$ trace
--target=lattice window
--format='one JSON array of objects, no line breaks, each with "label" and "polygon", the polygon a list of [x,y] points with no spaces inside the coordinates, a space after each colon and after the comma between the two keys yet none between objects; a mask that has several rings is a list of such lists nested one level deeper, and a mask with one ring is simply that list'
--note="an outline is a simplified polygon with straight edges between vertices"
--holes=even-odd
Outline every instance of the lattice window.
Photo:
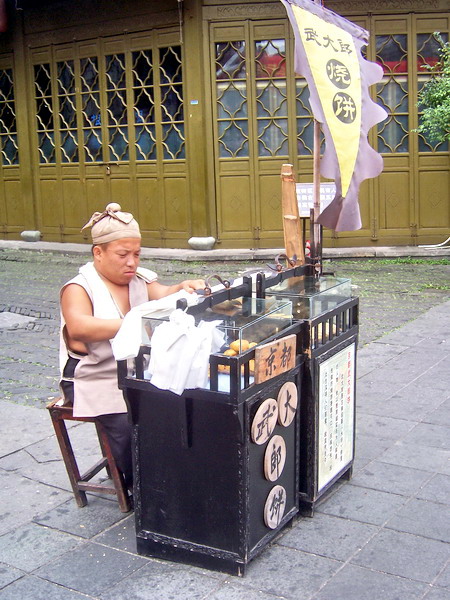
[{"label": "lattice window", "polygon": [[[422,67],[425,65],[435,66],[439,59],[439,44],[432,33],[426,34],[417,34],[416,42],[417,58],[418,86],[418,91],[420,91],[425,83],[430,79],[430,75],[428,71]],[[419,152],[447,151],[449,147],[449,142],[436,142],[423,134],[419,134]],[[448,34],[441,34],[442,40],[448,41]],[[418,118],[420,123],[421,106],[419,110]]]},{"label": "lattice window", "polygon": [[135,135],[136,157],[138,161],[147,160],[156,160],[156,154],[155,111],[154,98],[154,70],[151,50],[136,51],[132,53],[133,104],[134,110],[134,121]]},{"label": "lattice window", "polygon": [[103,161],[101,118],[100,89],[98,63],[97,57],[81,58],[80,65],[81,89],[81,100],[83,120],[83,132],[84,158],[86,162],[99,162]]},{"label": "lattice window", "polygon": [[219,153],[220,158],[231,157],[248,157],[249,153],[248,114],[246,72],[246,51],[245,40],[220,43],[215,44],[216,96],[218,127]]},{"label": "lattice window", "polygon": [[276,40],[260,40],[255,42],[256,91],[258,151],[258,156],[288,156],[288,122],[287,99],[286,68],[285,39]]},{"label": "lattice window", "polygon": [[109,160],[116,161],[125,161],[129,160],[128,139],[126,85],[125,54],[118,54],[106,56],[106,70],[107,118],[109,155]]},{"label": "lattice window", "polygon": [[74,65],[74,61],[63,61],[57,63],[57,81],[58,97],[59,123],[61,139],[61,158],[62,162],[69,163],[78,162],[79,158],[78,147],[77,117],[76,110],[76,91]]},{"label": "lattice window", "polygon": [[377,86],[377,98],[380,104],[385,108],[388,113],[387,119],[378,125],[378,151],[385,153],[405,153],[409,151],[408,76],[407,34],[393,34],[391,35],[376,35],[376,61],[383,67],[384,73],[383,79]]},{"label": "lattice window", "polygon": [[38,140],[39,162],[48,164],[56,162],[54,131],[54,122],[51,75],[49,63],[34,65],[35,98],[36,104],[36,120]]},{"label": "lattice window", "polygon": [[314,127],[313,118],[309,103],[309,91],[305,78],[296,78],[296,109],[297,131],[297,153],[301,156],[310,155],[313,153],[314,141]]},{"label": "lattice window", "polygon": [[1,161],[3,165],[17,165],[19,162],[19,158],[15,104],[13,74],[12,69],[4,69],[0,71],[0,137]]},{"label": "lattice window", "polygon": [[164,159],[185,159],[184,114],[183,91],[183,77],[180,46],[173,46],[159,49],[159,71],[161,100],[162,134],[163,155]]}]

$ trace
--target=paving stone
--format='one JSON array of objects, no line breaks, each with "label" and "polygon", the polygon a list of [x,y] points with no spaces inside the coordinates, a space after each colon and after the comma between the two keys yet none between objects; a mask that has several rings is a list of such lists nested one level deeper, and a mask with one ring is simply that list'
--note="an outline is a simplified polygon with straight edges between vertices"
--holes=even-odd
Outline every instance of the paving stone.
[{"label": "paving stone", "polygon": [[[73,450],[77,460],[82,457],[94,457],[101,458],[101,453],[94,423],[79,423],[69,429],[69,435]],[[61,453],[55,434],[50,437],[40,441],[28,447],[27,450],[37,461],[41,462],[52,461],[61,459]],[[52,433],[54,434],[53,426]]]},{"label": "paving stone", "polygon": [[109,528],[95,537],[95,542],[120,550],[126,551],[137,554],[135,521],[135,516],[134,513],[125,518],[115,525]]},{"label": "paving stone", "polygon": [[439,502],[442,504],[450,503],[450,475],[440,475],[439,473],[435,475],[415,494],[416,498],[423,500],[431,500],[431,502]]},{"label": "paving stone", "polygon": [[210,577],[193,571],[182,565],[151,560],[150,559],[146,565],[115,586],[103,592],[100,598],[107,600],[160,600],[174,600],[182,596],[183,600],[195,600],[208,597],[208,594],[219,589],[221,581],[214,577]]},{"label": "paving stone", "polygon": [[395,440],[403,438],[414,426],[412,422],[407,420],[388,417],[389,416],[371,415],[367,414],[363,415],[359,414],[357,417],[357,423],[358,433],[369,436],[371,435],[379,439]]},{"label": "paving stone", "polygon": [[379,531],[378,527],[321,513],[316,513],[313,518],[303,518],[277,542],[281,545],[342,561],[347,561],[354,553],[365,545],[369,539]]},{"label": "paving stone", "polygon": [[421,600],[427,588],[426,584],[410,581],[406,579],[348,564],[333,577],[320,591],[313,600],[335,600],[339,599],[358,600]]},{"label": "paving stone", "polygon": [[[67,553],[62,557],[39,569],[35,574],[42,578],[57,584],[91,596],[99,596],[107,589],[109,594],[114,585],[123,579],[128,577],[146,563],[146,559],[90,542],[86,542],[79,547]],[[106,596],[112,599],[113,595]]]},{"label": "paving stone", "polygon": [[368,347],[362,348],[357,352],[357,377],[360,378],[382,367],[390,360],[406,350],[407,346],[392,345],[384,343],[379,343],[375,342]]},{"label": "paving stone", "polygon": [[450,600],[450,591],[445,589],[433,587],[424,597],[423,600]]},{"label": "paving stone", "polygon": [[[425,418],[441,405],[448,393],[448,390],[438,390],[428,387],[423,390],[413,383],[402,388],[396,393],[390,397],[386,401],[374,398],[366,399],[360,408],[360,412],[384,416],[388,415],[393,418],[398,418],[415,422],[416,423],[422,420],[429,420]],[[439,425],[443,422],[439,420]]]},{"label": "paving stone", "polygon": [[387,522],[386,527],[446,542],[450,542],[450,524],[448,504],[443,504],[417,499],[411,499],[391,518]]},{"label": "paving stone", "polygon": [[53,431],[49,417],[44,411],[32,407],[20,406],[4,400],[0,400],[0,423],[8,423],[8,427],[3,427],[0,439],[0,457],[4,456],[30,445],[41,439],[44,439],[52,435]]},{"label": "paving stone", "polygon": [[24,523],[32,520],[35,515],[47,510],[51,510],[69,499],[73,495],[66,492],[19,476],[13,473],[9,473],[0,470],[0,504],[3,508],[3,511],[0,515],[0,535],[9,531]]},{"label": "paving stone", "polygon": [[73,536],[69,535],[40,526],[33,523],[28,523],[0,537],[0,561],[25,572],[30,573],[39,567],[51,561],[60,555],[80,544],[80,539]]},{"label": "paving stone", "polygon": [[27,576],[13,583],[0,592],[0,600],[85,600],[86,596],[34,576]]},{"label": "paving stone", "polygon": [[367,400],[384,401],[398,392],[403,386],[389,380],[381,381],[374,381],[371,377],[372,374],[369,374],[357,380],[357,389],[356,400],[357,406],[363,408]]},{"label": "paving stone", "polygon": [[112,500],[107,500],[92,494],[88,494],[88,504],[80,509],[74,500],[70,500],[46,513],[34,517],[34,522],[64,532],[73,534],[88,539],[121,520],[124,518],[124,513],[121,513],[117,502],[114,495]]},{"label": "paving stone", "polygon": [[372,459],[374,459],[380,456],[385,452],[387,448],[391,447],[393,444],[392,440],[382,439],[370,435],[366,435],[360,432],[357,432],[355,443],[355,457],[366,457]]},{"label": "paving stone", "polygon": [[410,579],[427,583],[436,578],[448,560],[448,547],[445,543],[396,531],[382,530],[374,537],[368,543],[350,562],[376,570]]},{"label": "paving stone", "polygon": [[446,566],[433,583],[435,586],[447,588],[448,588],[450,592],[450,563],[446,565]]},{"label": "paving stone", "polygon": [[[447,397],[439,406],[430,412],[424,417],[423,421],[427,423],[431,423],[440,425],[444,423],[449,425],[450,421],[450,397]],[[448,394],[448,389],[447,392],[442,392],[447,396]]]},{"label": "paving stone", "polygon": [[317,511],[332,515],[376,525],[381,525],[387,521],[405,502],[405,497],[391,493],[363,488],[349,484],[343,486],[322,504],[318,506]]},{"label": "paving stone", "polygon": [[404,466],[413,466],[418,469],[428,471],[432,473],[438,472],[445,474],[450,474],[450,452],[446,450],[431,447],[421,446],[417,444],[408,444],[402,441],[398,441],[385,451],[378,459],[382,462]]},{"label": "paving stone", "polygon": [[[25,573],[15,568],[3,563],[0,563],[0,589],[1,589],[18,579],[19,579],[25,575]],[[1,537],[0,539],[0,549],[1,547]]]},{"label": "paving stone", "polygon": [[374,460],[366,467],[353,476],[352,481],[352,485],[360,486],[403,495],[410,496],[419,490],[422,484],[426,481],[430,479],[430,473],[426,471],[422,471],[417,469],[384,463]]},{"label": "paving stone", "polygon": [[331,577],[339,568],[342,563],[325,557],[317,556],[283,546],[276,545],[265,549],[263,553],[249,564],[245,579],[246,586],[267,593],[281,596],[289,600],[297,600],[301,597],[307,598],[319,590],[324,581]]},{"label": "paving stone", "polygon": [[0,312],[0,328],[15,328],[22,327],[31,322],[35,321],[34,317],[27,316],[5,311],[6,312]]},{"label": "paving stone", "polygon": [[441,425],[425,423],[418,423],[402,440],[409,444],[415,444],[450,450],[450,422],[448,425],[442,424]]},{"label": "paving stone", "polygon": [[208,595],[205,600],[271,600],[283,599],[280,596],[269,594],[255,590],[250,589],[243,584],[231,582],[224,582],[220,589]]}]

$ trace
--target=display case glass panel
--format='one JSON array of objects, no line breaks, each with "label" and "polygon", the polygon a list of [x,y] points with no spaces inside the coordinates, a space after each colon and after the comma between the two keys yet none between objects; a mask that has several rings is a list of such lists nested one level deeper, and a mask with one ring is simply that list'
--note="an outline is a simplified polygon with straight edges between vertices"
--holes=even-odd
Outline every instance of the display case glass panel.
[{"label": "display case glass panel", "polygon": [[266,298],[271,297],[275,297],[279,300],[291,300],[293,305],[293,315],[295,319],[311,319],[331,310],[351,297],[351,280],[346,278],[341,278],[333,276],[322,276],[318,278],[308,276],[286,279],[279,284],[266,290]]}]

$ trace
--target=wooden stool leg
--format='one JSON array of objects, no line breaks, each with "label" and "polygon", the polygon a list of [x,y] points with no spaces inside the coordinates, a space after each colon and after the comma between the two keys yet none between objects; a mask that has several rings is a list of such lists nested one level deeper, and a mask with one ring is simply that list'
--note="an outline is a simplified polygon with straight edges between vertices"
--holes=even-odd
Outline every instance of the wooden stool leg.
[{"label": "wooden stool leg", "polygon": [[81,478],[77,463],[73,451],[64,420],[59,418],[50,410],[52,420],[56,435],[72,488],[78,507],[83,507],[87,505],[87,500],[86,493],[78,488],[78,483]]},{"label": "wooden stool leg", "polygon": [[113,481],[117,496],[119,505],[121,512],[129,512],[130,508],[130,503],[128,493],[126,489],[123,477],[118,468],[115,460],[111,452],[109,443],[106,432],[100,423],[96,421],[96,426],[100,445],[104,454],[107,459],[108,467],[108,472]]}]

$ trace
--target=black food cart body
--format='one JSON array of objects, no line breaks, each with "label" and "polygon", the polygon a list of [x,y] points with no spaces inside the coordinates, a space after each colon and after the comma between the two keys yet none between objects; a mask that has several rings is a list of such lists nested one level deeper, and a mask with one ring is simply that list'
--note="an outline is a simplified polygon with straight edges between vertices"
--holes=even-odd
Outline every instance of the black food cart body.
[{"label": "black food cart body", "polygon": [[[119,362],[119,384],[126,398],[133,427],[133,449],[135,472],[135,515],[138,552],[145,555],[177,561],[240,575],[245,573],[246,565],[298,514],[300,413],[301,401],[298,392],[301,388],[302,360],[298,353],[301,325],[289,319],[280,330],[265,340],[264,346],[282,347],[287,339],[294,341],[295,355],[292,368],[279,373],[274,372],[264,381],[256,384],[250,366],[258,350],[258,345],[231,357],[221,353],[211,355],[209,389],[185,390],[181,396],[157,388],[145,379],[145,367],[151,349],[143,345],[138,358]],[[229,379],[228,386],[223,384],[224,377]]]}]

